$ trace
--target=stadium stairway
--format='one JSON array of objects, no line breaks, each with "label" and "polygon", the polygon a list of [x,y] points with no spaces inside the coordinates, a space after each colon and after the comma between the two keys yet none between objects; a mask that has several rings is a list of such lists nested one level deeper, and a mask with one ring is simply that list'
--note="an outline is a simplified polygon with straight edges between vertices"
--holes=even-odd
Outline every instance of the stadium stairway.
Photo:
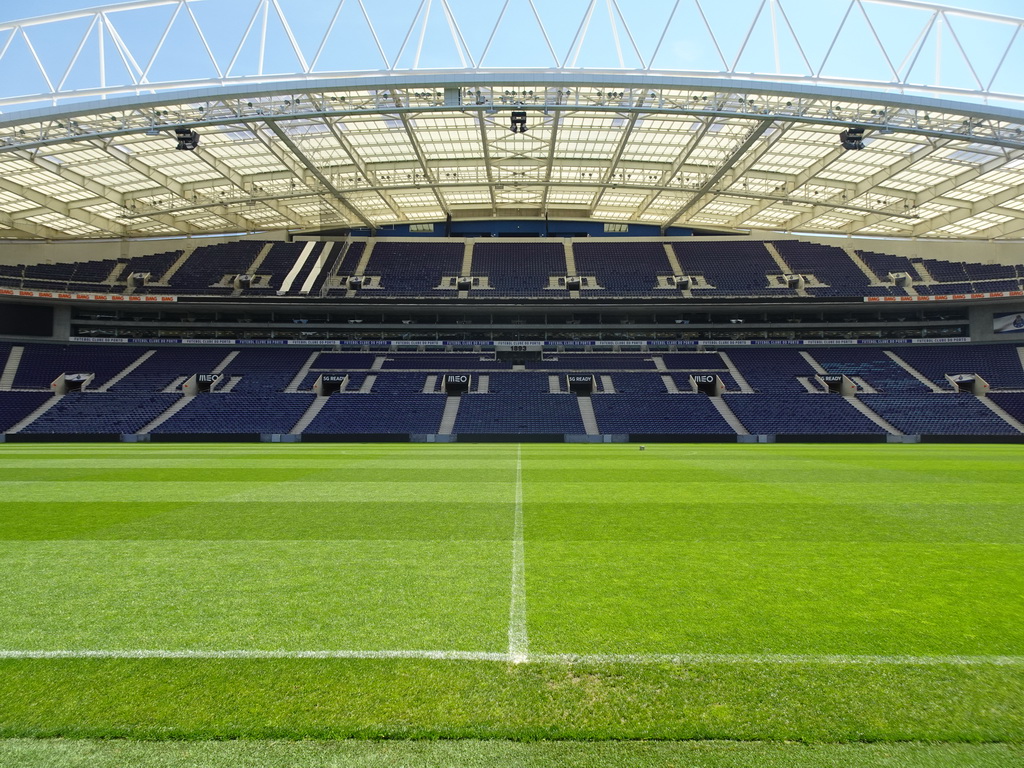
[{"label": "stadium stairway", "polygon": [[171,278],[180,270],[193,254],[195,250],[200,246],[192,245],[183,250],[181,254],[165,273],[158,280],[148,284],[152,286],[167,287]]},{"label": "stadium stairway", "polygon": [[882,285],[879,279],[863,260],[854,248],[844,247],[843,250],[850,259],[867,277],[871,285]]},{"label": "stadium stairway", "polygon": [[844,396],[844,399],[852,406],[873,422],[892,435],[902,435],[904,433],[897,429],[891,424],[867,405],[855,396]]},{"label": "stadium stairway", "polygon": [[884,354],[890,359],[919,381],[931,391],[937,393],[950,392],[950,390],[943,389],[923,375],[895,353],[889,350],[885,350]]},{"label": "stadium stairway", "polygon": [[24,352],[24,346],[12,346],[2,374],[0,374],[0,390],[9,391],[12,389],[21,359]]},{"label": "stadium stairway", "polygon": [[136,434],[148,434],[154,429],[162,424],[184,408],[193,398],[183,396],[174,403],[166,410],[153,420],[140,429]]},{"label": "stadium stairway", "polygon": [[283,280],[280,289],[276,292],[280,295],[287,294],[312,255],[315,247],[316,243],[311,241],[305,244],[296,258]]},{"label": "stadium stairway", "polygon": [[730,374],[736,382],[742,393],[752,393],[755,391],[750,386],[737,367],[725,352],[719,352],[719,356],[726,366]]},{"label": "stadium stairway", "polygon": [[746,435],[750,434],[746,428],[732,410],[724,399],[720,397],[708,397],[710,402],[724,419],[735,431],[739,435]]},{"label": "stadium stairway", "polygon": [[308,358],[284,391],[287,393],[296,393],[315,362],[320,354],[319,350],[310,354]]},{"label": "stadium stairway", "polygon": [[317,396],[310,404],[305,412],[291,429],[289,434],[297,435],[303,432],[322,410],[329,400],[329,396]]},{"label": "stadium stairway", "polygon": [[451,435],[455,425],[461,401],[461,396],[449,396],[446,401],[440,424],[438,428],[438,434],[445,435]]},{"label": "stadium stairway", "polygon": [[300,295],[308,295],[312,290],[327,266],[330,262],[330,256],[335,246],[335,242],[329,242],[324,245],[319,254],[315,257],[307,275],[301,284],[299,291]]},{"label": "stadium stairway", "polygon": [[988,397],[979,397],[978,399],[994,413],[1019,432],[1024,433],[1024,425]]},{"label": "stadium stairway", "polygon": [[29,414],[23,419],[8,430],[6,434],[17,434],[23,430],[38,418],[55,406],[63,399],[64,395],[55,395]]},{"label": "stadium stairway", "polygon": [[583,396],[578,396],[577,401],[581,418],[587,435],[601,435],[597,422],[591,397]]},{"label": "stadium stairway", "polygon": [[148,350],[97,389],[94,391],[101,392],[105,392],[109,391],[111,387],[127,376],[144,363],[151,357],[156,354],[156,350]]},{"label": "stadium stairway", "polygon": [[237,349],[227,354],[223,360],[211,371],[211,373],[218,374],[222,373],[240,353]]}]

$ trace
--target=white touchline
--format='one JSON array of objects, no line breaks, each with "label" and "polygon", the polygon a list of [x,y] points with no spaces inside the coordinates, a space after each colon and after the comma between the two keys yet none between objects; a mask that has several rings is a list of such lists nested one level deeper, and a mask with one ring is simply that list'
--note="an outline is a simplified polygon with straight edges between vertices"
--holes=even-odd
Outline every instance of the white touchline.
[{"label": "white touchline", "polygon": [[515,500],[512,557],[511,594],[508,640],[509,646],[508,656],[513,663],[525,663],[528,659],[528,640],[526,620],[526,604],[522,498],[522,472],[521,443],[517,446],[516,463]]},{"label": "white touchline", "polygon": [[[1024,656],[976,655],[921,655],[771,654],[719,654],[709,653],[675,654],[541,654],[533,653],[525,660],[535,664],[644,665],[785,665],[910,666],[1024,666]],[[265,659],[411,659],[445,661],[479,661],[523,663],[514,653],[443,650],[229,650],[184,649],[178,650],[142,649],[103,650],[68,649],[64,650],[0,650],[0,659]]]}]

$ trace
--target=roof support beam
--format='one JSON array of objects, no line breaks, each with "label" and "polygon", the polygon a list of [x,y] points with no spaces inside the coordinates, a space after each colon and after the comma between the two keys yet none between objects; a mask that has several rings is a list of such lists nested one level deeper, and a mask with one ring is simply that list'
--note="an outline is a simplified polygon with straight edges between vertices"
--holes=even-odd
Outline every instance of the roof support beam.
[{"label": "roof support beam", "polygon": [[[115,149],[111,141],[97,140],[89,142],[132,170],[143,175],[155,183],[154,189],[138,195],[133,195],[128,199],[135,199],[139,197],[164,193],[181,198],[183,202],[187,200],[186,191],[183,185],[155,168],[143,162],[136,157],[125,152]],[[144,213],[147,217],[185,234],[202,234],[197,230],[186,222],[155,210],[149,210],[149,205]],[[250,222],[240,219],[223,207],[211,209],[217,215],[237,227],[239,231],[249,231],[252,226]]]},{"label": "roof support beam", "polygon": [[[239,174],[226,163],[209,151],[201,147],[194,150],[194,155],[216,171],[240,191],[248,195],[254,195],[251,186],[252,182]],[[264,196],[260,196],[260,202],[294,224],[301,227],[309,226],[308,222],[303,221],[297,214],[276,200],[268,199]]]},{"label": "roof support beam", "polygon": [[718,182],[722,178],[729,172],[730,168],[740,160],[750,148],[768,129],[774,122],[770,119],[765,119],[752,129],[743,141],[693,195],[687,203],[682,206],[672,215],[665,220],[665,227],[674,225],[680,218],[700,202],[702,198],[712,190]]},{"label": "roof support beam", "polygon": [[[328,128],[331,134],[350,159],[352,163],[369,185],[376,186],[381,186],[377,175],[356,151],[351,143],[338,128],[336,123],[325,117],[323,122]],[[382,189],[378,194],[399,220],[406,220],[405,215],[389,193]]]},{"label": "roof support beam", "polygon": [[438,189],[436,181],[433,177],[428,162],[413,128],[410,118],[404,111],[399,116],[403,124],[409,140],[423,172],[425,180],[429,187],[443,213],[447,216],[450,216],[450,211],[445,200]]},{"label": "roof support beam", "polygon": [[550,141],[548,149],[545,171],[545,185],[542,196],[541,205],[542,211],[546,214],[547,210],[549,193],[554,170],[556,151],[558,131],[560,125],[561,115],[561,110],[556,110],[552,113],[551,124]]},{"label": "roof support beam", "polygon": [[[268,121],[267,126],[290,152],[286,152],[272,142],[255,125],[250,127],[264,145],[271,150],[282,164],[292,170],[297,179],[308,186],[306,176],[302,171],[302,167],[320,182],[327,193],[326,200],[328,204],[344,216],[347,220],[356,219],[372,230],[377,229],[358,209],[348,202],[342,194],[275,121]],[[316,190],[311,189],[315,194]]]},{"label": "roof support beam", "polygon": [[[590,210],[592,214],[600,204],[604,195],[612,181],[613,177],[619,166],[622,156],[632,137],[635,127],[641,116],[639,112],[634,111],[630,114],[622,135],[611,158],[603,180],[603,187],[600,193],[594,197]],[[643,101],[642,95],[639,100],[641,106]],[[553,158],[549,158],[549,167],[551,162]]]},{"label": "roof support beam", "polygon": [[[699,130],[694,133],[693,137],[668,170],[663,172],[658,187],[664,187],[668,185],[684,167],[697,148],[710,131],[716,119],[716,116],[710,116],[703,121]],[[650,206],[658,196],[659,192],[652,192],[638,208],[636,215],[638,219]]]},{"label": "roof support beam", "polygon": [[487,131],[487,127],[484,111],[478,111],[477,113],[483,157],[487,179],[487,183],[490,200],[492,216],[497,214],[497,202],[495,190],[495,181]]},{"label": "roof support beam", "polygon": [[[48,195],[0,176],[0,188],[33,202],[47,210],[78,221],[105,233],[119,237],[127,236],[127,231],[124,226],[116,223],[110,219],[98,215],[85,210],[75,208]],[[38,212],[27,211],[27,215],[38,215]],[[16,222],[19,218],[16,213],[11,216]]]}]

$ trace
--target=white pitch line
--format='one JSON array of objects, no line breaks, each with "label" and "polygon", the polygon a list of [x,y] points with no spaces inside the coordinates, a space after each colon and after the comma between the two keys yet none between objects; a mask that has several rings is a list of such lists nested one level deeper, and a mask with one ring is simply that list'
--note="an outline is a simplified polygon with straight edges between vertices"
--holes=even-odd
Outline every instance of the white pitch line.
[{"label": "white pitch line", "polygon": [[524,550],[522,497],[522,474],[521,443],[517,446],[516,465],[515,502],[512,556],[511,593],[508,640],[509,646],[508,656],[514,664],[528,662],[528,641],[526,617],[525,565]]},{"label": "white pitch line", "polygon": [[[712,665],[783,665],[874,666],[1024,666],[1024,656],[970,655],[936,655],[932,656],[795,654],[531,654],[526,661],[538,664],[643,665],[695,666]],[[208,650],[194,649],[172,650],[147,649],[127,650],[0,650],[0,659],[265,659],[412,659],[442,661],[484,661],[508,663],[523,663],[511,653],[472,651],[418,650]]]},{"label": "white pitch line", "polygon": [[248,650],[241,649],[219,650],[185,649],[181,650],[133,649],[129,650],[0,650],[0,659],[243,659],[411,659],[469,661],[509,661],[509,654],[500,652],[422,650]]}]

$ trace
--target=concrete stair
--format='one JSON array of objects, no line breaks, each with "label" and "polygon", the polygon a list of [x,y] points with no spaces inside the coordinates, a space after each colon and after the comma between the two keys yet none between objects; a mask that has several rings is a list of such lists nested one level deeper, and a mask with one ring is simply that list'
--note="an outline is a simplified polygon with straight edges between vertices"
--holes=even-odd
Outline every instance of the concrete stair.
[{"label": "concrete stair", "polygon": [[313,401],[291,430],[289,434],[297,435],[302,433],[312,422],[325,406],[330,398],[317,396]]},{"label": "concrete stair", "polygon": [[95,390],[96,392],[108,392],[112,386],[116,384],[140,366],[147,360],[155,354],[157,350],[149,350],[143,354],[132,363],[127,366],[103,385]]},{"label": "concrete stair", "polygon": [[1008,413],[1000,406],[987,397],[979,397],[978,399],[994,413],[1020,433],[1024,433],[1024,425],[1019,421]]},{"label": "concrete stair", "polygon": [[14,382],[25,348],[22,346],[13,346],[10,352],[2,373],[0,376],[0,390],[5,391],[10,391],[13,387]]},{"label": "concrete stair", "polygon": [[438,434],[447,435],[452,435],[461,401],[461,396],[447,396],[444,410],[438,430]]},{"label": "concrete stair", "polygon": [[136,434],[147,434],[165,422],[189,404],[193,398],[183,396],[179,400],[174,403],[158,416],[139,430]]},{"label": "concrete stair", "polygon": [[285,389],[285,393],[294,393],[299,391],[299,387],[302,383],[320,353],[319,350],[310,354],[296,375]]},{"label": "concrete stair", "polygon": [[18,433],[57,404],[64,396],[60,395],[56,395],[46,401],[39,407],[9,429],[5,434],[14,434]]},{"label": "concrete stair", "polygon": [[578,396],[577,401],[582,421],[587,435],[596,435],[600,434],[596,419],[591,397],[583,396]]},{"label": "concrete stair", "polygon": [[720,397],[710,397],[709,400],[723,418],[734,430],[737,435],[746,435],[750,434],[749,432],[731,409],[726,401]]},{"label": "concrete stair", "polygon": [[855,396],[844,396],[844,399],[865,416],[892,435],[902,435],[903,433],[874,411],[867,405]]}]

